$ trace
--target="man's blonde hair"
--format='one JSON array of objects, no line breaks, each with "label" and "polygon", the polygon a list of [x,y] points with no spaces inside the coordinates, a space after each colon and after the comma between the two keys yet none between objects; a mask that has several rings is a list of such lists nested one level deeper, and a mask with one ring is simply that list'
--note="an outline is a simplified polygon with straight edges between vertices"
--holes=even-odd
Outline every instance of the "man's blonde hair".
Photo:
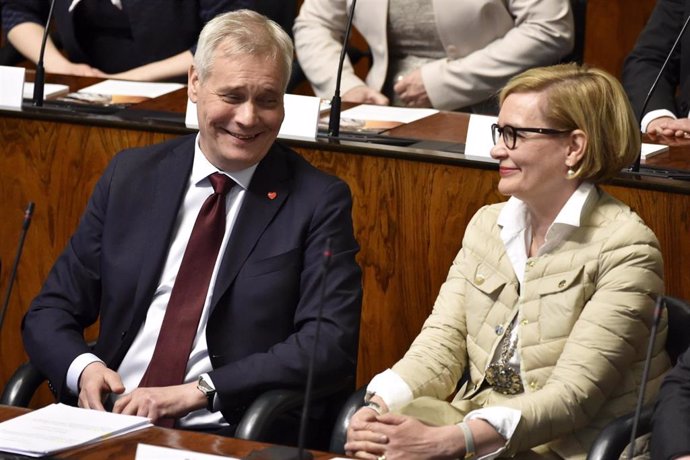
[{"label": "man's blonde hair", "polygon": [[219,15],[207,23],[200,34],[194,59],[194,65],[201,81],[205,80],[213,66],[213,53],[221,45],[222,51],[226,57],[249,55],[266,58],[280,63],[283,70],[284,89],[286,88],[290,77],[294,53],[292,40],[289,36],[277,23],[254,11],[245,9],[241,9]]}]

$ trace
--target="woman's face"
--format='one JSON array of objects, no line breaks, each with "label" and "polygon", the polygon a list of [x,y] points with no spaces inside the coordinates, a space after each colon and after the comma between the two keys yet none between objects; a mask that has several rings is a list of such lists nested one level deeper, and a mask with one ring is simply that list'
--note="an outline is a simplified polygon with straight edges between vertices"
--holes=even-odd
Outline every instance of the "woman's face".
[{"label": "woman's face", "polygon": [[[491,156],[499,161],[499,171],[500,177],[498,189],[501,194],[518,197],[528,205],[538,206],[542,203],[564,203],[579,185],[578,180],[569,180],[565,177],[570,166],[575,166],[579,159],[575,159],[571,154],[571,133],[557,134],[547,134],[517,131],[515,149],[508,149],[501,135],[491,151]],[[517,128],[541,128],[558,129],[543,117],[543,109],[547,101],[542,93],[530,92],[528,93],[513,93],[506,97],[500,111],[497,123],[501,129],[508,125]]]}]

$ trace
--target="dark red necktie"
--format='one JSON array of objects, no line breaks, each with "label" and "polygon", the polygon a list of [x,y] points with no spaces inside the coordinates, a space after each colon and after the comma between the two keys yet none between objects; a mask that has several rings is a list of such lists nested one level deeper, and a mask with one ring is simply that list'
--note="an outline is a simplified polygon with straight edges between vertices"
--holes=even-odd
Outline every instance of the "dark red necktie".
[{"label": "dark red necktie", "polygon": [[[221,173],[214,173],[208,177],[215,192],[208,197],[202,206],[195,223],[174,284],[151,361],[140,383],[139,387],[159,387],[177,385],[183,382],[191,350],[207,294],[211,277],[221,243],[225,232],[226,218],[225,196],[234,184],[233,180]],[[174,419],[161,419],[157,425],[173,427]]]}]

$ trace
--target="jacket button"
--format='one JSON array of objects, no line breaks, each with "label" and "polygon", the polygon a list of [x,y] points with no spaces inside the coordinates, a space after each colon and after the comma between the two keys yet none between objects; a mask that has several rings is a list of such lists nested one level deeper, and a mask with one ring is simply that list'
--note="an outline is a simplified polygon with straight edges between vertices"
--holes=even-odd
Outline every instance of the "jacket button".
[{"label": "jacket button", "polygon": [[534,266],[534,261],[532,260],[528,260],[526,264],[530,268]]},{"label": "jacket button", "polygon": [[495,327],[495,331],[496,335],[502,335],[504,331],[504,329],[502,325],[499,325]]},{"label": "jacket button", "polygon": [[476,285],[481,285],[485,282],[485,278],[483,275],[479,274],[477,276],[476,274],[475,281],[474,279]]},{"label": "jacket button", "polygon": [[527,319],[523,319],[520,324],[523,326],[525,326],[530,323],[529,322]]},{"label": "jacket button", "polygon": [[538,385],[536,381],[531,381],[530,380],[529,385],[532,390],[536,390],[538,387]]},{"label": "jacket button", "polygon": [[559,289],[560,288],[562,288],[566,285],[566,281],[565,280],[561,280],[558,284]]}]

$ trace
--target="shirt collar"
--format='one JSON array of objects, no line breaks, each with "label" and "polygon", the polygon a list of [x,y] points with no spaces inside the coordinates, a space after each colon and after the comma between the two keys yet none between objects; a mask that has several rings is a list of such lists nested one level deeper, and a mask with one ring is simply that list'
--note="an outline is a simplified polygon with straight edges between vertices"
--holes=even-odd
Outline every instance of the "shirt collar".
[{"label": "shirt collar", "polygon": [[[595,195],[596,187],[592,184],[584,181],[569,198],[558,214],[551,226],[552,227],[556,224],[561,224],[576,227],[581,226],[581,220],[589,200]],[[528,227],[529,221],[527,208],[523,201],[515,197],[511,196],[501,211],[498,217],[497,224],[510,235],[521,231]]]},{"label": "shirt collar", "polygon": [[230,172],[220,170],[209,162],[207,158],[200,148],[199,141],[199,135],[197,135],[195,142],[195,149],[191,177],[191,184],[197,185],[213,173],[220,172],[228,176],[244,189],[248,189],[250,182],[257,167],[258,163],[242,170]]}]

